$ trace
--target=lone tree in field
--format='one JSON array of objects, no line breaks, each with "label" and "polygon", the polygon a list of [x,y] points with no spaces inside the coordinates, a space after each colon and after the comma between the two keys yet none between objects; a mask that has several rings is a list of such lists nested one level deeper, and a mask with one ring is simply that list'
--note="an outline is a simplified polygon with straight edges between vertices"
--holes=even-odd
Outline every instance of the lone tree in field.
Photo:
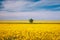
[{"label": "lone tree in field", "polygon": [[28,20],[30,21],[28,22],[33,23],[33,19],[32,18]]}]

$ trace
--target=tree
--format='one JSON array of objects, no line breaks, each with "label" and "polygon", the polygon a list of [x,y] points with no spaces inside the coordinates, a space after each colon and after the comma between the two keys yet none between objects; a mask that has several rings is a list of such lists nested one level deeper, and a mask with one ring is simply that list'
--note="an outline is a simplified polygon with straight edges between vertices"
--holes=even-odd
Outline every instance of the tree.
[{"label": "tree", "polygon": [[33,23],[33,19],[32,18],[28,20],[30,21],[28,22]]}]

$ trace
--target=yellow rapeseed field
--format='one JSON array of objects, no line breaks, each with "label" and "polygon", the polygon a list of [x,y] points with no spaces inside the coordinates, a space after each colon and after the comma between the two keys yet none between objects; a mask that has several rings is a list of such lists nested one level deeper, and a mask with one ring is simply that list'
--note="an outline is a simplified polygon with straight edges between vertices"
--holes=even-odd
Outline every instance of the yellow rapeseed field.
[{"label": "yellow rapeseed field", "polygon": [[[35,22],[31,24],[27,21],[0,21],[0,40],[60,40],[60,21],[33,21]],[[25,24],[24,25],[24,23],[25,23]]]}]

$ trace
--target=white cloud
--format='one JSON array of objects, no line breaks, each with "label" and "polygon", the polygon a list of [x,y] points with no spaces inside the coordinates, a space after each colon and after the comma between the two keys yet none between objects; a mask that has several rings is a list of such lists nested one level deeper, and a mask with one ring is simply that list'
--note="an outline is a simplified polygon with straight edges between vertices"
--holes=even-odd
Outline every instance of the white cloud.
[{"label": "white cloud", "polygon": [[[25,0],[7,0],[9,1],[6,0],[3,4],[5,9],[3,10],[10,11],[26,11],[24,10],[29,11],[27,10],[31,11],[32,9],[32,11],[40,9],[39,10],[45,9],[44,10],[46,9],[42,8],[42,9],[40,8],[46,6],[59,5],[60,4],[60,0],[42,0],[37,2],[33,2]],[[49,10],[50,10],[50,9],[49,8]]]},{"label": "white cloud", "polygon": [[[4,9],[3,10],[5,10],[5,11],[0,11],[0,18],[2,20],[3,19],[3,20],[10,20],[11,19],[12,20],[13,19],[19,20],[19,19],[30,19],[30,18],[33,18],[33,19],[41,19],[41,20],[44,19],[44,20],[60,20],[60,11],[50,11],[51,10],[41,9],[40,7],[42,7],[42,6],[51,6],[51,5],[57,5],[57,4],[60,4],[60,0],[42,0],[38,2],[31,2],[31,1],[30,2],[29,1],[25,1],[23,0],[23,1],[22,0],[19,0],[17,1],[18,0],[10,1],[10,0],[6,1],[3,3]],[[54,9],[59,9],[60,7]],[[40,8],[41,10],[38,10]],[[24,10],[25,12],[23,12]],[[39,8],[38,7],[39,7]]]},{"label": "white cloud", "polygon": [[27,5],[32,4],[30,2],[20,1],[6,1],[5,3],[4,1],[4,6],[5,10],[17,11],[23,10]]},{"label": "white cloud", "polygon": [[55,5],[59,5],[60,4],[60,0],[44,0],[37,2],[29,6],[30,7],[37,7],[48,6]]},{"label": "white cloud", "polygon": [[[6,20],[11,19],[19,20],[20,19],[24,19],[22,20],[26,19],[30,19],[31,18],[35,19],[39,20],[37,19],[46,20],[60,20],[59,17],[60,19],[60,12],[55,11],[57,12],[49,11],[36,11],[32,12],[9,12],[11,13],[7,12],[1,12],[0,17],[1,17],[3,18],[2,19]],[[59,15],[58,16],[58,14],[59,14]],[[1,19],[1,18],[0,18],[0,19]]]}]

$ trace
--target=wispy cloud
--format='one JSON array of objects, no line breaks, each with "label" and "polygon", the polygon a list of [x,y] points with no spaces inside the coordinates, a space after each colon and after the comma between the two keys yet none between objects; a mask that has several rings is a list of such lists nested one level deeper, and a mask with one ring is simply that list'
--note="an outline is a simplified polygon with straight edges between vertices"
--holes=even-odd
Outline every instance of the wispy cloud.
[{"label": "wispy cloud", "polygon": [[26,12],[3,12],[3,10],[0,14],[1,18],[0,16],[0,20],[2,17],[2,20],[16,20],[23,19],[24,20],[32,18],[36,20],[60,20],[60,12],[55,11],[57,12],[49,11],[38,11]]},{"label": "wispy cloud", "polygon": [[[60,7],[60,0],[7,0],[3,3],[0,4],[3,4],[4,8],[4,10],[9,11],[26,11],[31,10],[29,11],[33,10],[31,11],[38,10],[43,10],[41,9],[48,10],[56,10],[54,9]],[[55,9],[58,10],[60,9]],[[35,2],[34,3],[34,1],[35,1]]]},{"label": "wispy cloud", "polygon": [[33,18],[34,19],[47,20],[60,20],[60,0],[4,0],[6,1],[2,0],[0,2],[0,20],[11,20],[15,19],[13,20],[26,19]]}]

